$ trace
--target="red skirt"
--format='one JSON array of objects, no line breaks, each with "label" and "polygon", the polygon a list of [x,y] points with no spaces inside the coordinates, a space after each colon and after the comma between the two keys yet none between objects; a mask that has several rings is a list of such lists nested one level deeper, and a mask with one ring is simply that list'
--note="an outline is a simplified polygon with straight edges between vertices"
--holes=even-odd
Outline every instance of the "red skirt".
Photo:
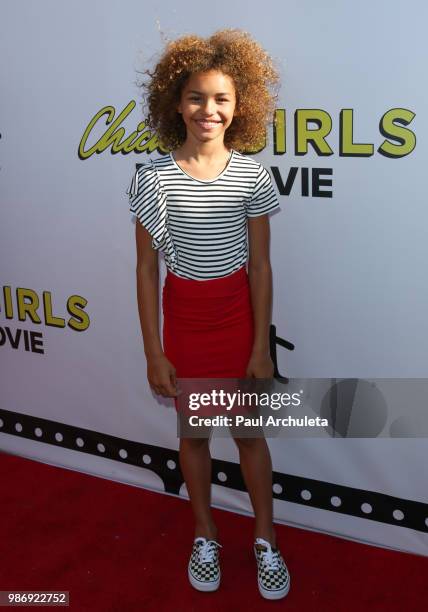
[{"label": "red skirt", "polygon": [[168,271],[163,289],[162,304],[164,321],[163,326],[163,342],[165,355],[175,367],[177,378],[244,378],[253,346],[254,328],[250,289],[246,266],[223,278],[201,281],[182,278]]}]

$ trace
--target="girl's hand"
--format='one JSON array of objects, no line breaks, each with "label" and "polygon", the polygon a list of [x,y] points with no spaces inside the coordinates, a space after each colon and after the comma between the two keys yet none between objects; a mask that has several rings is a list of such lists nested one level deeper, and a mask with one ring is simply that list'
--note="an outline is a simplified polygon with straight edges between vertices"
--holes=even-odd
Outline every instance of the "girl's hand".
[{"label": "girl's hand", "polygon": [[247,367],[246,376],[252,378],[273,378],[274,370],[274,365],[271,358],[269,352],[263,353],[253,353],[251,356]]},{"label": "girl's hand", "polygon": [[174,367],[162,352],[159,356],[147,358],[147,375],[148,381],[151,387],[156,393],[165,397],[174,397],[178,395],[176,376],[176,371]]}]

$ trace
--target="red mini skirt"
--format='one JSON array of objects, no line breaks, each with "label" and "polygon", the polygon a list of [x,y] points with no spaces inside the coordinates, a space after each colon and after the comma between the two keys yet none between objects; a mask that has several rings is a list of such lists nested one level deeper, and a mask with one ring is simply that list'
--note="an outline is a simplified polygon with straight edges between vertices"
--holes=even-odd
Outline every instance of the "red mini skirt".
[{"label": "red mini skirt", "polygon": [[245,266],[225,277],[203,281],[180,278],[168,270],[163,288],[162,303],[164,321],[163,326],[163,342],[165,355],[175,367],[177,378],[244,378],[253,346],[254,328],[250,289],[247,271]]}]

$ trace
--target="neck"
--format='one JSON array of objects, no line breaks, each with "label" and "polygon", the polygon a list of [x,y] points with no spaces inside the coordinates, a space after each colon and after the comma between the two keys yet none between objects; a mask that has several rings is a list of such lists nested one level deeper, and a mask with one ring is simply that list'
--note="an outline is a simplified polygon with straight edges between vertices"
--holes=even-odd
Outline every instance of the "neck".
[{"label": "neck", "polygon": [[222,143],[207,142],[205,143],[194,143],[186,141],[183,145],[174,151],[174,157],[177,158],[188,161],[193,160],[199,163],[214,163],[229,157],[231,153],[231,149],[229,149]]}]

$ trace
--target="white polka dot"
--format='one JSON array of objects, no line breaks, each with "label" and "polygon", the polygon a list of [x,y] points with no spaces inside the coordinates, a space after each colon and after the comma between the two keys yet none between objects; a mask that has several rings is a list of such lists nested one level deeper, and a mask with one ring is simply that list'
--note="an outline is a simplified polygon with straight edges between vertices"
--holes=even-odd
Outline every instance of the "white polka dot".
[{"label": "white polka dot", "polygon": [[167,461],[167,467],[172,470],[174,470],[176,468],[176,464],[175,461],[174,461],[170,459],[170,460]]},{"label": "white polka dot", "polygon": [[403,520],[404,516],[404,514],[401,510],[397,509],[393,511],[393,515],[394,519],[395,519],[399,521]]},{"label": "white polka dot", "polygon": [[42,428],[37,427],[34,431],[34,432],[37,437],[41,437],[43,434],[42,430],[40,429]]},{"label": "white polka dot", "polygon": [[151,458],[150,456],[146,454],[147,455],[143,455],[142,459],[145,464],[150,464],[151,462]]},{"label": "white polka dot", "polygon": [[305,500],[310,500],[312,496],[310,492],[311,491],[306,490],[302,490],[301,493],[301,497]]},{"label": "white polka dot", "polygon": [[15,430],[18,432],[22,432],[23,430],[23,428],[21,424],[20,423],[16,423],[15,426]]},{"label": "white polka dot", "polygon": [[273,492],[277,494],[281,494],[283,491],[283,489],[281,485],[277,483],[274,483],[272,489],[273,487]]},{"label": "white polka dot", "polygon": [[119,455],[122,459],[126,459],[128,456],[128,454],[126,450],[124,449],[120,449],[119,454]]},{"label": "white polka dot", "polygon": [[227,479],[227,475],[223,472],[219,472],[217,475],[218,480],[222,482],[225,482]]},{"label": "white polka dot", "polygon": [[76,439],[76,444],[77,446],[82,447],[84,446],[84,442],[82,438],[80,438],[80,437]]},{"label": "white polka dot", "polygon": [[0,417],[0,428],[3,427],[4,423],[2,419]]},{"label": "white polka dot", "polygon": [[330,501],[333,506],[338,507],[342,504],[342,503],[341,499],[337,496],[333,496]]},{"label": "white polka dot", "polygon": [[61,433],[57,432],[56,434],[55,432],[55,438],[58,442],[62,442],[63,440],[63,435]]},{"label": "white polka dot", "polygon": [[372,506],[368,503],[363,503],[361,506],[361,510],[365,513],[367,514],[372,512]]},{"label": "white polka dot", "polygon": [[97,445],[97,449],[100,453],[104,453],[105,451],[105,447],[102,443],[98,443]]}]

